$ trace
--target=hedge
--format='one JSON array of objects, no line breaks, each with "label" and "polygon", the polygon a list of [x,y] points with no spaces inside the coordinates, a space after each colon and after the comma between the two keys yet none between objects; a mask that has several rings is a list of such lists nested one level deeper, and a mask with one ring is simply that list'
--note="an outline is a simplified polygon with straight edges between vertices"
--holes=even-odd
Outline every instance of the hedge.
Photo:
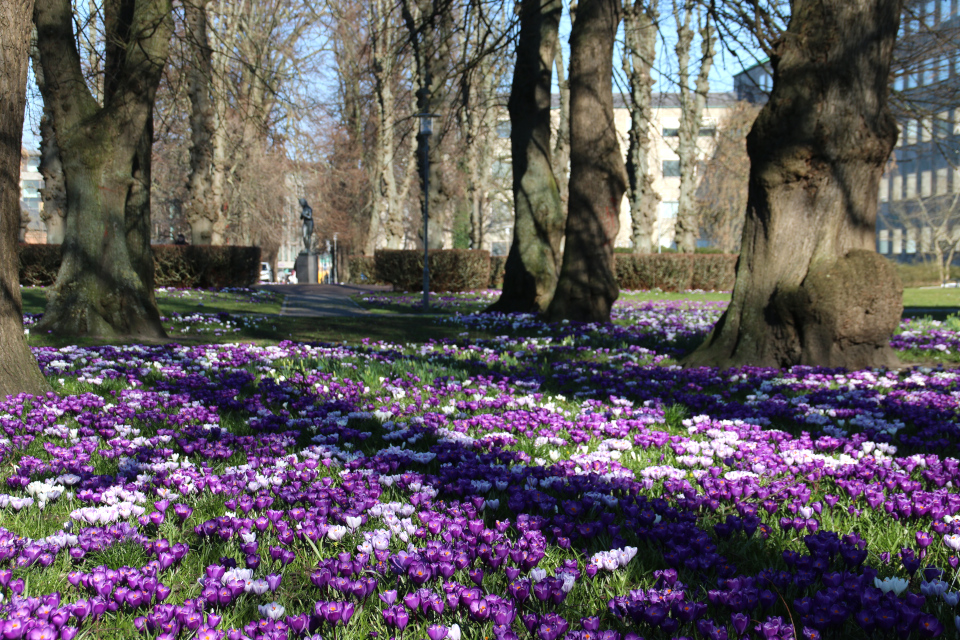
[{"label": "hedge", "polygon": [[642,290],[659,289],[663,291],[712,290],[728,291],[732,289],[735,278],[736,255],[720,254],[630,254],[616,253],[615,258],[615,266],[620,288],[628,290]]},{"label": "hedge", "polygon": [[490,278],[488,287],[491,289],[502,289],[507,257],[505,256],[491,256],[490,263]]},{"label": "hedge", "polygon": [[[156,286],[192,288],[218,288],[248,286],[257,282],[261,257],[260,247],[181,245],[152,245]],[[61,245],[21,244],[19,253],[20,283],[26,286],[48,286],[53,284],[60,267]]]},{"label": "hedge", "polygon": [[[488,251],[474,250],[430,250],[429,255],[430,285],[432,291],[459,292],[487,288],[490,282],[490,256]],[[423,280],[423,252],[415,250],[380,250],[375,253],[375,272],[379,280],[390,284],[398,291],[421,291]]]},{"label": "hedge", "polygon": [[390,284],[377,277],[375,258],[371,256],[357,255],[351,255],[346,258],[350,284],[375,285]]}]

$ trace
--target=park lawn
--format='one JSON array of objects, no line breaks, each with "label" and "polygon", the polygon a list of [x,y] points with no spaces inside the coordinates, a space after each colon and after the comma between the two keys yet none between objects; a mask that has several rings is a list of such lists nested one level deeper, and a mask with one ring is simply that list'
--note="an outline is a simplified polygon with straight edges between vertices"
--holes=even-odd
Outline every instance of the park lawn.
[{"label": "park lawn", "polygon": [[[4,433],[0,438],[0,608],[0,621],[16,612],[34,630],[45,631],[47,598],[69,608],[67,625],[96,640],[155,639],[166,616],[179,615],[177,639],[288,638],[289,627],[344,640],[441,637],[561,640],[658,638],[874,638],[879,615],[902,618],[908,637],[952,637],[960,526],[957,414],[960,372],[932,370],[853,372],[808,369],[723,371],[663,366],[672,343],[702,330],[718,303],[627,303],[616,313],[635,319],[649,339],[620,324],[589,331],[572,324],[543,325],[522,316],[400,317],[410,335],[394,344],[210,344],[67,348],[36,352],[56,394],[37,401],[19,397],[0,402]],[[304,327],[375,340],[385,318],[294,319]],[[439,337],[449,328],[457,338],[414,344],[410,336]],[[117,603],[116,610],[91,614],[84,604]],[[186,629],[187,619],[214,628]]]},{"label": "park lawn", "polygon": [[[283,295],[261,290],[243,289],[233,290],[227,289],[219,291],[192,289],[159,288],[154,292],[161,315],[167,316],[173,313],[182,314],[227,312],[233,314],[251,313],[258,314],[279,314],[283,303]],[[43,313],[46,303],[45,287],[21,287],[24,313],[36,314]]]}]

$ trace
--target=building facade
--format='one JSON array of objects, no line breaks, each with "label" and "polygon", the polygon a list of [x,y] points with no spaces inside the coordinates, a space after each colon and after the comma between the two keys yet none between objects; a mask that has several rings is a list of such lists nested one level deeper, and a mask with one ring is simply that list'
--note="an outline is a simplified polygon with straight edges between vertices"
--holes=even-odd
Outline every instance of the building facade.
[{"label": "building facade", "polygon": [[[876,246],[878,252],[900,262],[922,261],[936,252],[936,245],[947,247],[960,241],[960,90],[960,0],[912,0],[908,5],[902,18],[891,76],[891,106],[898,121],[899,137],[879,186]],[[735,91],[740,99],[758,103],[765,102],[772,87],[772,70],[767,60],[744,70],[734,78]]]},{"label": "building facade", "polygon": [[39,152],[22,148],[21,154],[19,187],[20,191],[20,204],[22,216],[27,218],[25,227],[21,227],[20,240],[27,243],[45,243],[47,235],[44,223],[41,217],[43,207],[40,190],[43,186],[43,178],[39,171],[40,156]]}]

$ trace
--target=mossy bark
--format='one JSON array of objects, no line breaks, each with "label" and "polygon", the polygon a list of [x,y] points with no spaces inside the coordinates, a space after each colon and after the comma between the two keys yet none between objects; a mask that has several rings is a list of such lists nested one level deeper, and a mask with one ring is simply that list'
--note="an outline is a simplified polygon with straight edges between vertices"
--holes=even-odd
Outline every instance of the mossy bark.
[{"label": "mossy bark", "polygon": [[887,105],[889,70],[902,7],[902,0],[797,0],[789,26],[772,59],[775,87],[746,140],[751,163],[747,213],[732,302],[704,344],[684,361],[688,365],[738,366],[742,365],[783,367],[799,364],[854,368],[895,365],[896,359],[888,343],[902,312],[902,289],[895,270],[874,250],[879,178],[897,138],[896,122]]},{"label": "mossy bark", "polygon": [[571,167],[569,183],[569,202],[562,267],[554,295],[545,317],[550,321],[566,320],[586,322],[607,322],[619,291],[614,265],[613,244],[618,233],[620,205],[627,186],[627,176],[614,122],[612,87],[612,58],[614,42],[622,11],[621,0],[585,0],[579,4],[570,39],[570,139]]},{"label": "mossy bark", "polygon": [[21,153],[20,145],[26,95],[27,63],[29,58],[30,18],[34,4],[33,0],[0,0],[0,102],[0,399],[19,393],[40,394],[48,388],[26,343],[22,321],[22,302],[19,284],[18,257],[18,234],[20,229],[19,176]]},{"label": "mossy bark", "polygon": [[95,101],[84,81],[72,28],[72,14],[69,0],[49,0],[37,5],[34,15],[45,82],[44,103],[51,111],[65,177],[67,201],[67,215],[61,267],[37,331],[49,331],[59,335],[78,336],[165,338],[153,292],[153,262],[151,253],[149,219],[151,119],[154,96],[167,55],[172,28],[170,0],[110,0],[103,5],[107,36],[103,107]]},{"label": "mossy bark", "polygon": [[489,307],[488,311],[535,313],[544,311],[552,299],[558,276],[564,216],[559,189],[551,159],[550,109],[552,70],[558,46],[558,31],[562,8],[560,0],[524,0],[521,5],[521,27],[512,87],[508,106],[511,124],[511,144],[515,217],[513,238],[505,265],[503,290],[498,301]]}]

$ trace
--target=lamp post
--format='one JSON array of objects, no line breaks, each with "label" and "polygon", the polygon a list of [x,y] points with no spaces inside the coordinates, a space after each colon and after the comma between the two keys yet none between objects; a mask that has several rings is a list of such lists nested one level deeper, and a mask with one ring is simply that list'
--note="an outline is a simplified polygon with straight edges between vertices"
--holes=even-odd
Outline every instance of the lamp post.
[{"label": "lamp post", "polygon": [[418,138],[422,152],[423,206],[423,234],[424,256],[423,281],[423,308],[425,313],[429,308],[429,270],[428,257],[429,245],[428,238],[429,216],[429,139],[432,133],[432,120],[439,115],[430,113],[420,113],[416,115],[420,122]]}]

